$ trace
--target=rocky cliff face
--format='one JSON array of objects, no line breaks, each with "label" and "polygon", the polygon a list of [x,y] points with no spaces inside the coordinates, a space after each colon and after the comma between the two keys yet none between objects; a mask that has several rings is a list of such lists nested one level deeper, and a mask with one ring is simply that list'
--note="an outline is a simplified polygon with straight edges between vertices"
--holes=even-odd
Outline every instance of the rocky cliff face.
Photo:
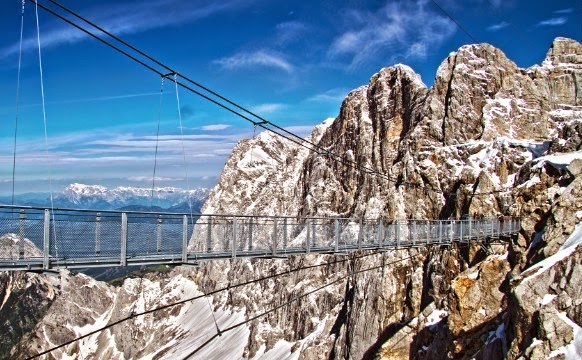
[{"label": "rocky cliff face", "polygon": [[[445,353],[453,357],[491,357],[497,354],[523,355],[532,337],[522,340],[514,322],[521,317],[508,310],[508,304],[514,305],[516,278],[525,269],[556,252],[579,221],[579,194],[574,190],[576,175],[566,167],[572,160],[580,157],[580,123],[582,118],[580,89],[582,46],[574,40],[557,38],[542,65],[521,70],[499,50],[485,44],[465,46],[449,56],[440,67],[433,88],[427,89],[410,67],[399,65],[385,69],[371,78],[370,83],[351,92],[344,101],[338,119],[316,132],[319,146],[341,156],[344,161],[339,162],[324,154],[304,153],[299,146],[272,139],[288,153],[298,154],[291,163],[272,158],[274,173],[262,172],[260,178],[277,177],[280,181],[267,187],[257,186],[248,191],[248,182],[237,181],[244,169],[232,168],[266,146],[261,138],[240,144],[234,151],[227,167],[228,190],[211,196],[205,208],[225,213],[239,213],[251,208],[253,213],[296,215],[330,215],[396,218],[438,218],[459,217],[465,214],[491,216],[503,213],[523,217],[523,230],[519,237],[488,254],[473,248],[440,253],[434,249],[422,256],[422,273],[418,263],[404,262],[410,270],[408,277],[400,280],[410,284],[408,296],[398,294],[398,286],[377,283],[370,274],[351,284],[347,305],[335,317],[335,331],[323,332],[334,339],[319,340],[316,354],[343,358],[379,355],[387,358],[432,356]],[[425,326],[431,309],[437,309],[447,319]],[[253,194],[233,208],[231,200],[242,194]],[[385,311],[385,298],[404,306]],[[454,267],[438,261],[453,255],[457,261]],[[351,161],[383,175],[371,173],[350,165]],[[314,356],[313,350],[300,352],[307,358]],[[378,265],[378,258],[370,257],[369,263]],[[253,303],[261,303],[260,295],[251,299]],[[255,340],[264,345],[263,336]],[[568,203],[560,209],[556,203]],[[285,194],[280,196],[273,187]]]},{"label": "rocky cliff face", "polygon": [[[265,133],[236,146],[202,212],[211,213],[348,216],[392,219],[417,218],[457,218],[466,214],[496,216],[501,213],[522,217],[523,228],[518,237],[485,247],[471,246],[401,250],[388,253],[292,257],[287,260],[242,260],[208,263],[198,269],[176,269],[162,277],[150,276],[141,281],[129,279],[119,288],[102,285],[84,286],[104,297],[88,317],[66,315],[65,301],[82,304],[86,295],[57,296],[46,313],[37,315],[33,332],[13,347],[13,354],[30,354],[140,310],[224,288],[210,297],[215,321],[204,298],[134,319],[65,349],[85,356],[132,357],[228,356],[232,357],[312,359],[327,358],[399,359],[404,358],[544,358],[548,356],[581,356],[580,281],[581,196],[580,179],[582,112],[582,44],[558,37],[541,65],[521,70],[499,50],[487,44],[465,46],[449,56],[439,68],[434,85],[429,90],[409,67],[400,64],[381,71],[345,98],[338,117],[327,121],[315,129],[309,140],[343,159],[339,162]],[[219,337],[217,330],[256,316],[261,316]],[[58,323],[68,331],[50,332],[47,325]],[[234,288],[239,282],[263,277],[267,278]],[[213,342],[190,354],[214,334]],[[62,284],[60,294],[76,293]]]}]

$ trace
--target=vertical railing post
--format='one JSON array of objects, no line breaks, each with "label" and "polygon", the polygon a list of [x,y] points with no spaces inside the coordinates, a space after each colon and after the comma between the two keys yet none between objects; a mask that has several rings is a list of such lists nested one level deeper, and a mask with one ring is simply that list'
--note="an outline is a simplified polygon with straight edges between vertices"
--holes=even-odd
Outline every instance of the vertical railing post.
[{"label": "vertical railing post", "polygon": [[289,219],[285,218],[283,220],[283,248],[286,253],[287,249],[288,233],[287,224],[288,226],[288,220]]},{"label": "vertical railing post", "polygon": [[274,218],[273,230],[272,239],[272,255],[275,256],[277,255],[277,247],[278,231],[278,227],[277,229],[278,223],[277,218]]},{"label": "vertical railing post", "polygon": [[310,253],[310,247],[311,243],[310,236],[310,223],[309,219],[304,220],[306,221],[307,232],[306,237],[306,252],[309,253]]},{"label": "vertical railing post", "polygon": [[382,249],[384,244],[384,229],[385,231],[383,219],[380,219],[378,224],[379,248]]},{"label": "vertical railing post", "polygon": [[463,228],[464,222],[465,221],[461,220],[459,222],[459,242],[463,242]]},{"label": "vertical railing post", "polygon": [[249,251],[253,249],[253,219],[251,216],[248,221],[248,229],[249,233],[248,238],[248,249]]},{"label": "vertical railing post", "polygon": [[50,213],[48,209],[44,209],[44,216],[43,239],[43,268],[47,270],[50,268],[50,263],[49,259],[50,253]]},{"label": "vertical railing post", "polygon": [[162,241],[162,215],[158,215],[158,217],[156,227],[156,240],[157,238],[156,245],[156,250],[158,254],[161,253]]},{"label": "vertical railing post", "polygon": [[472,231],[472,219],[470,216],[468,219],[468,224],[469,242],[470,242],[473,236]]},{"label": "vertical railing post", "polygon": [[100,255],[101,235],[101,225],[102,227],[101,220],[101,214],[99,211],[97,214],[96,212],[95,232],[95,252],[96,256]]},{"label": "vertical railing post", "polygon": [[449,223],[449,243],[451,243],[453,242],[454,232],[454,220],[450,220]]},{"label": "vertical railing post", "polygon": [[363,220],[361,217],[359,220],[359,224],[358,241],[358,249],[360,249],[362,248],[363,232]]},{"label": "vertical railing post", "polygon": [[207,226],[207,231],[206,248],[208,253],[212,252],[212,217],[208,217]]},{"label": "vertical railing post", "polygon": [[412,226],[413,231],[412,238],[413,246],[415,246],[417,242],[418,232],[417,234],[417,229],[416,220],[411,220],[413,221]]},{"label": "vertical railing post", "polygon": [[335,219],[334,222],[334,252],[336,252],[336,254],[339,250],[339,240],[341,235],[340,234],[340,224],[338,219]]},{"label": "vertical railing post", "polygon": [[20,231],[19,235],[18,252],[18,259],[23,259],[24,255],[24,250],[25,228],[25,224],[26,218],[24,209],[20,209],[20,220],[19,222],[20,226],[19,231]]},{"label": "vertical railing post", "polygon": [[397,248],[400,247],[400,228],[400,224],[399,220],[396,220],[394,226],[395,224],[395,234],[396,246]]},{"label": "vertical railing post", "polygon": [[188,244],[188,217],[185,215],[183,215],[183,219],[182,240],[182,262],[185,263],[187,262]]},{"label": "vertical railing post", "polygon": [[442,243],[443,239],[442,235],[444,234],[442,234],[443,226],[443,220],[439,220],[439,244]]},{"label": "vertical railing post", "polygon": [[435,222],[433,221],[429,221],[426,223],[427,231],[427,243],[435,243],[436,241],[436,233]]},{"label": "vertical railing post", "polygon": [[284,218],[283,221],[283,248],[286,253],[287,251],[287,218]]},{"label": "vertical railing post", "polygon": [[317,221],[316,219],[312,219],[312,228],[313,226],[312,233],[312,245],[314,248],[317,244]]},{"label": "vertical railing post", "polygon": [[121,222],[121,244],[120,265],[123,266],[127,266],[127,215],[126,213],[122,213]]},{"label": "vertical railing post", "polygon": [[232,233],[233,237],[231,243],[232,259],[236,258],[237,238],[237,217],[235,216],[233,216],[232,227]]},{"label": "vertical railing post", "polygon": [[491,238],[494,238],[494,222],[496,219],[495,217],[495,220],[491,220]]}]

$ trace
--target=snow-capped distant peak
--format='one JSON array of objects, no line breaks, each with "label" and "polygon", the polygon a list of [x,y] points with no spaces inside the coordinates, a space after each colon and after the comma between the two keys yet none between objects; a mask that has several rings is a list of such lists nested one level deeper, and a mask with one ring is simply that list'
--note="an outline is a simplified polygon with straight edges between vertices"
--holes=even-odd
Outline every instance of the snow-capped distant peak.
[{"label": "snow-capped distant peak", "polygon": [[91,185],[76,183],[72,183],[63,190],[62,194],[57,195],[57,200],[64,200],[76,206],[93,207],[98,204],[108,207],[117,208],[132,205],[143,205],[150,204],[154,200],[157,206],[168,207],[178,205],[188,201],[188,199],[201,202],[206,199],[209,189],[205,188],[200,188],[188,190],[174,187],[157,187],[153,189],[140,187],[121,186],[110,189],[101,185]]}]

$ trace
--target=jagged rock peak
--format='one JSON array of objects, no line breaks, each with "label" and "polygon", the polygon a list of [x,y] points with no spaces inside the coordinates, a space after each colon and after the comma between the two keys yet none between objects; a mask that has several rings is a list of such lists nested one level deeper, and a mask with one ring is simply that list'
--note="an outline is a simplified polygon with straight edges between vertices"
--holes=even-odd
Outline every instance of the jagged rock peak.
[{"label": "jagged rock peak", "polygon": [[582,44],[572,39],[561,37],[557,37],[553,42],[548,52],[544,61],[544,65],[547,64],[551,64],[556,66],[563,64],[575,64],[582,65]]},{"label": "jagged rock peak", "polygon": [[395,65],[381,69],[380,71],[372,76],[370,82],[371,83],[383,78],[398,78],[410,80],[416,87],[425,88],[427,87],[423,82],[420,75],[415,72],[412,68],[407,65],[403,64],[395,64]]}]

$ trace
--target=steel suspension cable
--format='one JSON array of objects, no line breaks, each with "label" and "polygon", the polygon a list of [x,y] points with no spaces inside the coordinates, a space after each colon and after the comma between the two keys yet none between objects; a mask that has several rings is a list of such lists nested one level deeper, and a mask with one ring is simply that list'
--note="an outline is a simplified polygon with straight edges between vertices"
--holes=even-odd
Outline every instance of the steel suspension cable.
[{"label": "steel suspension cable", "polygon": [[22,58],[23,32],[24,24],[25,4],[25,0],[22,0],[21,9],[21,22],[20,26],[19,47],[17,71],[17,80],[15,106],[15,122],[13,144],[13,153],[12,176],[12,180],[11,205],[14,205],[15,197],[15,183],[16,165],[17,143],[18,126],[19,120],[20,96],[21,68]]},{"label": "steel suspension cable", "polygon": [[[366,173],[374,175],[380,175],[393,182],[397,180],[370,168],[360,165],[353,161],[346,160],[324,148],[297,135],[279,126],[250,110],[210,89],[210,88],[180,73],[130,44],[114,34],[110,32],[84,17],[71,10],[54,0],[49,1],[68,13],[114,39],[120,43],[170,72],[176,74],[185,80],[222,100],[261,121],[257,122],[249,119],[246,119],[252,122],[255,126],[259,124],[271,126],[299,140],[294,142],[300,145],[299,143],[306,143],[321,151],[323,153],[333,157],[335,161],[339,161],[346,164],[346,162],[351,163],[357,168],[363,168]],[[283,137],[288,138],[277,132],[262,125],[261,127]],[[307,147],[310,151],[316,151]]]},{"label": "steel suspension cable", "polygon": [[[175,73],[173,74],[174,80],[178,114],[181,142],[183,157],[183,164],[185,173],[186,181],[186,188],[188,200],[188,204],[190,213],[190,220],[192,224],[194,224],[192,203],[191,199],[190,188],[189,176],[188,169],[188,164],[186,158],[186,154],[184,140],[183,123],[182,119],[179,92],[177,78],[177,74]],[[203,292],[205,298],[207,303],[215,325],[219,334],[221,331],[216,320],[209,297]]]},{"label": "steel suspension cable", "polygon": [[[324,153],[332,155],[329,150],[310,142],[303,138],[271,122],[202,85],[174,71],[169,67],[150,56],[132,46],[115,36],[113,38],[156,64],[158,64],[166,70],[170,70],[174,74],[228,103],[259,120],[254,120],[234,109],[180,81],[176,81],[177,84],[193,93],[241,118],[261,127],[296,144],[316,153]],[[79,25],[66,18],[60,14],[42,4],[37,0],[30,0],[43,9],[99,41],[117,51],[153,72],[163,77],[163,72],[160,71],[115,45],[105,40]],[[390,181],[395,181],[395,179],[370,168],[364,167],[352,161],[351,163],[334,154],[334,161],[342,162],[350,167],[358,169],[363,169],[364,173],[383,177]],[[86,22],[91,25],[92,23],[61,5],[57,5],[78,18]],[[270,128],[266,125],[272,126],[276,129],[286,132],[290,137],[280,133],[280,132]],[[107,35],[111,34],[103,29],[101,31]],[[304,144],[306,143],[314,147],[307,146]],[[434,189],[432,190],[440,192],[440,190]],[[102,28],[92,25],[98,29]],[[411,182],[410,186],[415,186]]]},{"label": "steel suspension cable", "polygon": [[479,43],[476,38],[471,35],[455,18],[446,11],[438,4],[436,0],[431,0],[436,7],[438,7],[441,12],[447,16],[450,20],[454,22],[457,27],[462,31],[475,43]]},{"label": "steel suspension cable", "polygon": [[252,111],[229,99],[223,96],[217,92],[202,84],[180,73],[174,69],[164,64],[153,57],[130,44],[119,37],[103,28],[95,23],[80,15],[54,0],[47,0],[54,4],[71,15],[88,24],[132,50],[158,65],[164,68],[168,72],[176,74],[185,80],[222,100],[256,118],[265,122],[270,122]]},{"label": "steel suspension cable", "polygon": [[330,281],[321,286],[299,295],[291,297],[288,301],[284,302],[247,319],[239,322],[222,330],[222,332],[213,335],[201,345],[181,360],[186,360],[201,350],[209,344],[215,339],[225,333],[251,322],[268,315],[273,312],[292,303],[322,290],[341,281],[348,280],[348,281],[357,274],[363,273],[374,270],[380,269],[388,265],[393,265],[400,262],[414,258],[422,254],[421,252],[409,257],[393,261],[387,264],[383,262],[382,265],[375,266],[355,271],[351,268],[349,260],[347,274],[337,278],[337,279]]},{"label": "steel suspension cable", "polygon": [[[351,260],[346,258],[341,258],[341,259],[312,265],[304,266],[264,276],[260,278],[253,279],[218,289],[192,297],[156,307],[124,318],[119,319],[100,328],[89,332],[88,333],[41,352],[28,358],[29,359],[34,359],[68,345],[98,333],[102,331],[132,319],[132,318],[142,316],[197,300],[207,296],[213,295],[222,292],[263,281],[276,278],[285,275],[289,275],[298,271],[305,270],[342,263]],[[378,250],[373,252],[354,257],[356,259],[360,259],[379,254]],[[402,261],[412,258],[411,257],[400,259]]]},{"label": "steel suspension cable", "polygon": [[181,143],[183,159],[183,164],[185,173],[186,181],[186,188],[188,195],[188,202],[190,214],[191,219],[193,219],[193,212],[190,194],[190,183],[189,178],[188,165],[186,157],[186,153],[184,139],[183,123],[182,118],[181,108],[177,78],[177,74],[173,74],[175,86],[176,99],[177,103],[178,116],[180,132]]},{"label": "steel suspension cable", "polygon": [[[390,176],[351,160],[345,159],[325,148],[293,133],[284,128],[273,123],[203,85],[178,72],[128,43],[122,39],[62,5],[54,0],[47,0],[71,15],[100,31],[148,60],[175,75],[175,83],[185,89],[197,95],[219,107],[247,121],[289,141],[316,153],[328,156],[331,160],[369,175],[377,176],[391,182],[397,182],[405,186],[421,189],[443,195],[443,190],[429,186],[422,186],[417,183],[409,182],[399,177]],[[158,70],[151,65],[88,30],[53,10],[35,0],[30,0],[41,8],[125,56],[160,76],[164,76],[163,72]],[[434,0],[431,1],[458,26],[461,30],[475,42],[478,41]],[[195,89],[186,83],[179,81],[179,77],[241,111],[238,111],[227,105]],[[506,192],[506,189],[489,192],[494,193]],[[474,195],[489,195],[484,193]]]},{"label": "steel suspension cable", "polygon": [[152,186],[150,198],[150,208],[152,205],[154,193],[156,174],[157,164],[157,160],[159,141],[160,126],[163,101],[163,97],[164,83],[165,77],[162,76],[161,79],[160,98],[159,102],[158,115],[157,123],[156,140],[154,158],[154,163],[152,181]]},{"label": "steel suspension cable", "polygon": [[54,212],[54,201],[52,181],[52,167],[50,159],[48,140],[47,122],[46,115],[46,105],[44,87],[43,72],[42,57],[40,35],[40,31],[38,11],[38,6],[35,2],[36,29],[38,52],[41,95],[42,115],[44,132],[45,152],[49,185],[49,189],[52,221],[55,246],[55,253],[57,261],[57,268],[58,266],[58,243],[56,233],[56,224]]}]

